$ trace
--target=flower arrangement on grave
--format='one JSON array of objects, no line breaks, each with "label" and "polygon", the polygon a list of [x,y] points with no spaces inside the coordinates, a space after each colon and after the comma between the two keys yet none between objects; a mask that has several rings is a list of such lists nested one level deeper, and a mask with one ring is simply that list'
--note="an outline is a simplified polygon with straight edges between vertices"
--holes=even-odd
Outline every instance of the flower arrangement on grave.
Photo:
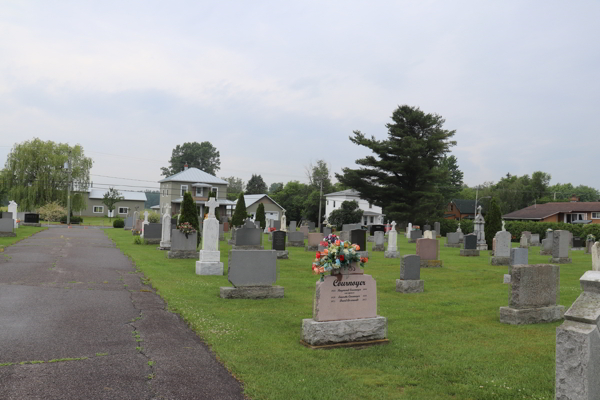
[{"label": "flower arrangement on grave", "polygon": [[594,242],[596,239],[596,237],[592,234],[588,234],[586,240],[589,241]]},{"label": "flower arrangement on grave", "polygon": [[184,234],[185,234],[186,238],[188,238],[188,235],[191,234],[196,233],[196,229],[188,222],[184,222],[178,226],[179,231]]},{"label": "flower arrangement on grave", "polygon": [[141,230],[132,229],[132,235],[137,236],[141,235]]},{"label": "flower arrangement on grave", "polygon": [[354,262],[359,262],[362,268],[368,262],[368,258],[360,256],[357,252],[361,249],[357,244],[352,244],[348,241],[341,241],[335,234],[330,234],[321,241],[321,246],[326,247],[322,252],[317,252],[312,265],[313,274],[321,274],[321,280],[324,280],[324,272],[331,272],[332,274],[339,273],[341,269],[349,267]]},{"label": "flower arrangement on grave", "polygon": [[273,232],[277,230],[275,227],[271,227],[270,229],[269,227],[269,232]]}]

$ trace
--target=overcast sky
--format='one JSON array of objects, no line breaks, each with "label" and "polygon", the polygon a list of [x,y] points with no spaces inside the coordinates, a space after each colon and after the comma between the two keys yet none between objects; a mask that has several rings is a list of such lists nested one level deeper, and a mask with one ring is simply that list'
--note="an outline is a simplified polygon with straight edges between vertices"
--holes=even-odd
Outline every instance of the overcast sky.
[{"label": "overcast sky", "polygon": [[336,173],[369,153],[367,149],[353,145],[348,138],[355,129],[384,140],[391,114],[398,105],[407,104],[445,117],[445,129],[456,130],[453,152],[469,186],[499,179],[507,173],[521,175],[540,170],[552,174],[552,182],[583,184],[600,189],[596,169],[600,89],[600,1],[334,1],[272,2],[124,1],[17,1],[0,3],[0,159],[2,166],[13,144],[34,138],[81,145],[94,162],[93,182],[158,188],[161,166],[167,166],[173,147],[184,142],[209,141],[221,152],[221,169],[216,176],[237,176],[247,181],[254,172],[268,182],[306,181],[305,166],[324,158]]}]

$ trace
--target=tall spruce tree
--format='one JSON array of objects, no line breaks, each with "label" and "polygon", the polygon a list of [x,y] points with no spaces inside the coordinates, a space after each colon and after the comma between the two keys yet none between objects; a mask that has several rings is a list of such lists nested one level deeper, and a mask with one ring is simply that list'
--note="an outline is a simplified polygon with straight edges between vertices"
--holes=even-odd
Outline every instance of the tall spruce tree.
[{"label": "tall spruce tree", "polygon": [[247,216],[246,207],[244,197],[244,192],[241,192],[238,197],[235,209],[231,221],[232,225],[237,227],[243,225],[245,220]]},{"label": "tall spruce tree", "polygon": [[255,220],[260,222],[261,229],[265,229],[266,225],[266,219],[264,205],[263,203],[260,203],[257,208],[257,210]]},{"label": "tall spruce tree", "polygon": [[492,248],[493,243],[493,239],[498,231],[502,230],[502,215],[499,207],[495,199],[493,197],[489,204],[489,208],[486,213],[484,230],[486,242],[488,246],[488,248]]},{"label": "tall spruce tree", "polygon": [[443,129],[444,119],[436,114],[426,114],[417,107],[401,105],[392,113],[392,123],[387,123],[388,135],[387,140],[376,140],[374,136],[369,139],[361,131],[354,131],[354,136],[349,139],[357,145],[369,148],[374,154],[355,161],[361,167],[357,169],[344,168],[341,174],[335,174],[339,182],[358,191],[361,198],[384,208],[386,214],[391,220],[421,223],[439,217],[444,210],[438,206],[442,203],[442,195],[435,186],[442,183],[445,175],[439,167],[441,160],[457,142],[449,140],[456,132]]},{"label": "tall spruce tree", "polygon": [[199,220],[198,211],[195,203],[190,192],[185,192],[184,194],[183,201],[181,207],[181,213],[179,221],[180,225],[185,222],[189,222],[198,232],[198,237],[200,237],[199,226]]}]

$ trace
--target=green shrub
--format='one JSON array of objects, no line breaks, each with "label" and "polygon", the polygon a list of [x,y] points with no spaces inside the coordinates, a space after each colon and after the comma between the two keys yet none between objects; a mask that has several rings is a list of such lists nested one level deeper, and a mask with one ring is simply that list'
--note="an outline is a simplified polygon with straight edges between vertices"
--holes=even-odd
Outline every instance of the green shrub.
[{"label": "green shrub", "polygon": [[473,220],[468,219],[464,219],[460,221],[456,220],[442,219],[440,223],[441,236],[445,236],[447,233],[456,232],[459,222],[460,224],[461,230],[464,234],[468,234],[473,232],[474,226]]},{"label": "green shrub", "polygon": [[243,225],[245,220],[247,216],[246,207],[244,197],[244,193],[242,192],[238,195],[238,200],[232,217],[231,224],[236,227]]},{"label": "green shrub", "polygon": [[266,219],[264,205],[263,203],[260,203],[257,208],[255,220],[260,222],[260,228],[264,230],[266,226]]},{"label": "green shrub", "polygon": [[123,219],[118,218],[113,221],[113,228],[124,228],[124,225],[125,223]]},{"label": "green shrub", "polygon": [[[75,216],[71,216],[70,221],[71,224],[79,224],[83,222],[83,218],[81,217]],[[60,218],[60,222],[62,223],[66,223],[67,221],[67,217],[65,214],[64,216]]]},{"label": "green shrub", "polygon": [[[502,227],[502,215],[499,207],[494,199],[491,199],[489,206],[488,211],[485,217],[485,226],[484,224],[485,237],[488,248],[492,248],[493,243],[493,239],[498,231],[501,231]],[[539,236],[542,238],[544,236]]]},{"label": "green shrub", "polygon": [[198,233],[197,238],[198,244],[200,243],[201,235],[198,212],[196,205],[192,197],[190,192],[185,192],[183,200],[181,207],[181,215],[179,221],[179,226],[185,222],[190,223]]},{"label": "green shrub", "polygon": [[143,239],[139,236],[135,235],[137,236],[134,236],[133,243],[137,245],[139,245],[143,244]]},{"label": "green shrub", "polygon": [[505,225],[505,229],[511,233],[512,239],[513,241],[517,242],[521,239],[522,232],[527,231],[531,232],[533,234],[539,234],[541,239],[545,238],[547,229],[558,230],[566,230],[572,232],[573,236],[578,236],[584,238],[588,234],[586,233],[600,232],[600,228],[596,228],[589,225],[586,226],[575,224],[547,222],[525,221],[506,221]]},{"label": "green shrub", "polygon": [[151,223],[159,223],[160,221],[160,215],[159,213],[155,211],[151,211],[148,216],[148,221]]}]

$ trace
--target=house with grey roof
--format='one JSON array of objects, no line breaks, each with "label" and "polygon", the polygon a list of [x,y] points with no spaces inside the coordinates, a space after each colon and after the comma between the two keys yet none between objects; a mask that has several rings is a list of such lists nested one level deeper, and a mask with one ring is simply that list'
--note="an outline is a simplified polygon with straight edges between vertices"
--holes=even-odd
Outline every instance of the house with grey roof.
[{"label": "house with grey roof", "polygon": [[185,192],[190,192],[196,204],[200,216],[205,214],[205,206],[210,193],[215,193],[217,201],[219,204],[219,212],[221,216],[228,216],[228,207],[236,203],[226,198],[227,192],[228,182],[207,173],[196,168],[190,168],[186,165],[183,171],[160,180],[160,209],[163,214],[167,206],[171,206],[171,214],[174,215],[180,212],[183,196]]},{"label": "house with grey roof", "polygon": [[382,208],[375,205],[366,200],[361,199],[359,193],[353,189],[346,190],[330,193],[325,195],[326,202],[325,207],[325,214],[327,219],[334,210],[339,209],[344,201],[357,201],[360,209],[363,210],[363,214],[362,221],[356,221],[357,223],[361,223],[362,225],[383,224],[385,215],[382,211]]},{"label": "house with grey roof", "polygon": [[572,201],[570,202],[551,202],[543,204],[535,204],[519,210],[503,215],[502,218],[506,220],[535,221],[544,222],[560,222],[577,224],[600,223],[600,202],[584,202]]},{"label": "house with grey roof", "polygon": [[[123,218],[137,210],[143,212],[147,198],[145,192],[125,191],[118,190],[120,194],[124,199],[124,200],[117,202],[113,211],[113,217],[121,217]],[[87,205],[86,209],[78,213],[81,216],[108,216],[108,210],[106,205],[102,202],[104,198],[104,194],[108,192],[108,189],[95,189],[91,188],[84,195],[84,200]]]},{"label": "house with grey roof", "polygon": [[266,219],[280,220],[282,216],[285,211],[285,209],[266,194],[252,194],[250,195],[244,195],[244,200],[246,207],[246,211],[250,218],[254,220],[256,215],[257,209],[259,204],[263,203],[265,210],[265,215]]}]

